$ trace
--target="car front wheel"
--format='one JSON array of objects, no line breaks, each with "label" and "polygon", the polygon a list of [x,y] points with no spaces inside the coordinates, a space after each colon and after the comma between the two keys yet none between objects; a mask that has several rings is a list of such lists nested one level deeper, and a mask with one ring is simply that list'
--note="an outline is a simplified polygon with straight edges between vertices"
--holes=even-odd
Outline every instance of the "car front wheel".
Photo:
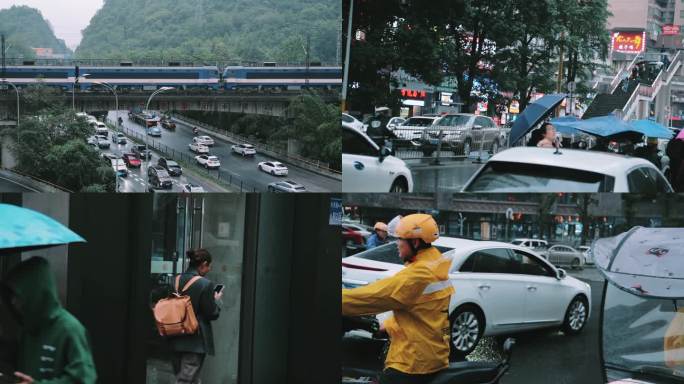
[{"label": "car front wheel", "polygon": [[463,305],[454,310],[450,318],[450,347],[452,357],[459,358],[463,357],[471,353],[477,346],[484,332],[484,319],[480,310],[476,307],[472,305]]},{"label": "car front wheel", "polygon": [[397,178],[392,184],[390,190],[391,193],[406,193],[408,192],[408,188],[407,184],[405,180],[401,178]]},{"label": "car front wheel", "polygon": [[579,333],[585,325],[588,317],[588,301],[582,296],[576,296],[571,302],[566,311],[564,322],[561,329],[566,335],[573,335]]}]

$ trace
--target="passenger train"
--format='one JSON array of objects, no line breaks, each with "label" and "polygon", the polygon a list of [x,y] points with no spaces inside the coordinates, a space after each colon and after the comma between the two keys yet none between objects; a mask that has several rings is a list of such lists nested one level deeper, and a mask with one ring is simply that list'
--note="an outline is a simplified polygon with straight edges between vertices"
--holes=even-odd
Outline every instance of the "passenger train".
[{"label": "passenger train", "polygon": [[67,91],[71,91],[78,75],[78,89],[89,90],[96,82],[105,83],[119,89],[142,90],[154,90],[166,86],[186,90],[194,89],[239,91],[244,90],[277,90],[281,91],[298,90],[303,88],[334,89],[341,86],[342,71],[341,67],[323,67],[319,66],[303,67],[283,67],[271,66],[257,67],[229,66],[222,72],[215,66],[181,67],[177,66],[161,67],[153,67],[113,66],[109,67],[73,66],[27,66],[6,66],[4,74],[0,68],[0,78],[5,78],[19,87],[40,83],[61,88]]}]

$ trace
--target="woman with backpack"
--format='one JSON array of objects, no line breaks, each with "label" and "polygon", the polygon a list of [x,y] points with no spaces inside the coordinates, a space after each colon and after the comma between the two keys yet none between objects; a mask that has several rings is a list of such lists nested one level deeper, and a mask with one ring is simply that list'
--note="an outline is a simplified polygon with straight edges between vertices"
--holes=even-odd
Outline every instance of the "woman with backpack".
[{"label": "woman with backpack", "polygon": [[206,249],[188,250],[187,255],[190,261],[188,268],[185,272],[177,276],[174,282],[174,290],[181,295],[189,296],[198,324],[198,330],[192,334],[180,335],[169,337],[170,348],[174,351],[173,366],[178,384],[191,384],[198,383],[201,369],[206,355],[214,355],[214,345],[211,321],[218,319],[220,312],[220,307],[217,302],[221,299],[223,293],[215,291],[215,284],[204,276],[211,270],[212,257]]}]

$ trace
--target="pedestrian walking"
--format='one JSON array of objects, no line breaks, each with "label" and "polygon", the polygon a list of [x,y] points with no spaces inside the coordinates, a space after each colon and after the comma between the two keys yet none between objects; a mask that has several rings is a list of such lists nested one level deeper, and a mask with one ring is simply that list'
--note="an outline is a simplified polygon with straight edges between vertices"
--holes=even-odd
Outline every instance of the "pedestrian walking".
[{"label": "pedestrian walking", "polygon": [[169,337],[169,343],[174,354],[172,363],[176,377],[176,384],[195,384],[200,383],[199,377],[206,355],[213,356],[215,351],[211,321],[218,319],[220,312],[219,302],[222,298],[223,292],[216,289],[216,285],[205,276],[211,271],[212,256],[206,249],[188,250],[189,266],[185,272],[175,278],[174,287],[176,292],[189,296],[200,329],[194,334]]},{"label": "pedestrian walking", "polygon": [[0,295],[4,304],[21,327],[16,357],[16,370],[14,374],[17,380],[12,382],[24,384],[35,383],[92,384],[98,380],[86,329],[74,316],[64,309],[59,301],[54,278],[47,260],[40,257],[33,257],[12,268],[0,286]]}]

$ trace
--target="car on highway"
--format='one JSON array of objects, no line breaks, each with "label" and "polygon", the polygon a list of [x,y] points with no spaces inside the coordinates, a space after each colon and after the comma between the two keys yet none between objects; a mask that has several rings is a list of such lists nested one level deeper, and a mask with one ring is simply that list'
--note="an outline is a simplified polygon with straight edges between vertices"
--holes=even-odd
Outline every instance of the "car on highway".
[{"label": "car on highway", "polygon": [[346,113],[342,113],[342,122],[347,124],[353,128],[366,133],[367,127],[364,123],[352,116]]},{"label": "car on highway", "polygon": [[127,167],[123,159],[118,157],[110,160],[111,161],[111,165],[115,173],[116,174],[121,176],[122,177],[127,177],[129,172]]},{"label": "car on highway", "polygon": [[217,169],[221,166],[219,158],[216,156],[204,155],[200,155],[195,157],[195,159],[198,164],[203,166],[208,169]]},{"label": "car on highway", "polygon": [[168,118],[165,117],[160,120],[160,126],[166,129],[173,130],[177,127],[176,126],[175,122],[174,122]]},{"label": "car on highway", "polygon": [[106,126],[102,123],[101,122],[97,122],[93,125],[95,125],[95,131],[96,135],[105,136],[103,137],[109,138],[109,131]]},{"label": "car on highway", "polygon": [[209,136],[203,135],[201,136],[197,136],[193,138],[193,142],[195,143],[202,144],[208,146],[214,146],[215,144],[214,139]]},{"label": "car on highway", "polygon": [[127,140],[126,136],[122,133],[118,132],[120,133],[112,133],[111,137],[113,142],[117,144],[121,144],[123,145],[127,144]]},{"label": "car on highway", "polygon": [[391,150],[385,147],[381,148],[364,133],[343,123],[342,138],[342,174],[343,184],[342,191],[347,192],[413,192],[413,180],[411,172],[404,161],[391,155]]},{"label": "car on highway", "polygon": [[[437,145],[441,139],[443,150],[450,149],[456,154],[468,157],[473,150],[479,150],[481,146],[483,151],[488,151],[493,154],[497,153],[502,144],[501,139],[501,131],[492,118],[485,116],[463,113],[446,114],[438,119],[430,126],[425,128],[421,138],[421,142],[424,147],[433,147],[435,150]],[[442,135],[440,139],[440,131]]]},{"label": "car on highway", "polygon": [[566,193],[597,192],[636,193],[653,194],[663,192],[672,192],[672,187],[655,165],[644,159],[597,151],[563,149],[559,151],[550,148],[528,147],[516,147],[505,150],[494,155],[469,179],[461,191],[466,192],[512,192],[531,193],[562,192]]},{"label": "car on highway", "polygon": [[173,182],[167,171],[163,168],[158,165],[151,165],[148,169],[148,180],[151,189],[172,189]]},{"label": "car on highway", "polygon": [[160,137],[162,136],[162,132],[159,126],[155,125],[155,126],[148,127],[146,130],[148,135],[151,136],[156,137]]},{"label": "car on highway", "polygon": [[[580,333],[589,319],[591,304],[591,288],[588,284],[570,276],[562,269],[557,268],[532,250],[506,243],[490,241],[479,241],[457,238],[441,237],[432,244],[450,260],[449,279],[458,294],[452,295],[448,310],[450,326],[449,331],[452,352],[456,355],[466,355],[473,351],[483,336],[495,336],[542,328],[559,328],[567,335]],[[398,254],[397,245],[392,242],[342,259],[342,282],[344,287],[351,288],[365,285],[393,275],[405,268]],[[377,317],[383,321],[388,314],[382,314]]]},{"label": "car on highway", "polygon": [[256,150],[254,146],[249,144],[243,144],[245,143],[241,144],[237,144],[230,147],[234,154],[235,153],[239,154],[243,156],[255,156],[256,154]]},{"label": "car on highway", "polygon": [[136,155],[138,158],[143,159],[151,159],[152,155],[152,152],[148,149],[146,145],[142,145],[138,144],[137,145],[133,145],[131,149],[132,153]]},{"label": "car on highway", "polygon": [[106,138],[108,137],[100,136],[96,136],[97,144],[97,146],[101,149],[105,149],[110,148],[110,144],[108,139]]},{"label": "car on highway", "polygon": [[102,153],[100,156],[106,164],[111,164],[111,161],[118,158],[119,157],[112,153]]},{"label": "car on highway", "polygon": [[172,176],[182,176],[182,167],[176,162],[170,158],[160,157],[157,162],[157,165],[163,168]]},{"label": "car on highway", "polygon": [[282,181],[274,182],[268,185],[268,191],[273,192],[279,192],[296,193],[307,192],[306,188],[302,185],[296,182],[289,180]]},{"label": "car on highway", "polygon": [[98,145],[98,140],[96,136],[91,136],[87,138],[87,144],[90,145],[97,147]]},{"label": "car on highway", "polygon": [[133,153],[123,153],[122,157],[126,165],[130,168],[140,168],[141,166],[141,161],[139,157]]},{"label": "car on highway", "polygon": [[276,176],[288,176],[288,168],[283,164],[279,162],[275,161],[268,161],[266,162],[262,162],[258,163],[257,168],[262,171],[270,174]]},{"label": "car on highway", "polygon": [[188,193],[201,193],[205,192],[204,188],[201,186],[195,184],[189,183],[185,184],[182,184],[182,191]]},{"label": "car on highway", "polygon": [[200,154],[208,154],[209,152],[209,147],[203,144],[197,143],[198,142],[193,142],[189,144],[189,148],[192,152]]},{"label": "car on highway", "polygon": [[436,116],[415,116],[409,118],[401,124],[397,126],[393,129],[393,133],[400,139],[412,141],[421,139],[423,133],[426,128],[432,126],[434,122],[440,118]]},{"label": "car on highway", "polygon": [[560,244],[557,244],[550,247],[545,253],[546,259],[551,263],[557,266],[562,265],[569,265],[573,269],[582,269],[585,264],[585,257],[581,252],[569,246]]}]

